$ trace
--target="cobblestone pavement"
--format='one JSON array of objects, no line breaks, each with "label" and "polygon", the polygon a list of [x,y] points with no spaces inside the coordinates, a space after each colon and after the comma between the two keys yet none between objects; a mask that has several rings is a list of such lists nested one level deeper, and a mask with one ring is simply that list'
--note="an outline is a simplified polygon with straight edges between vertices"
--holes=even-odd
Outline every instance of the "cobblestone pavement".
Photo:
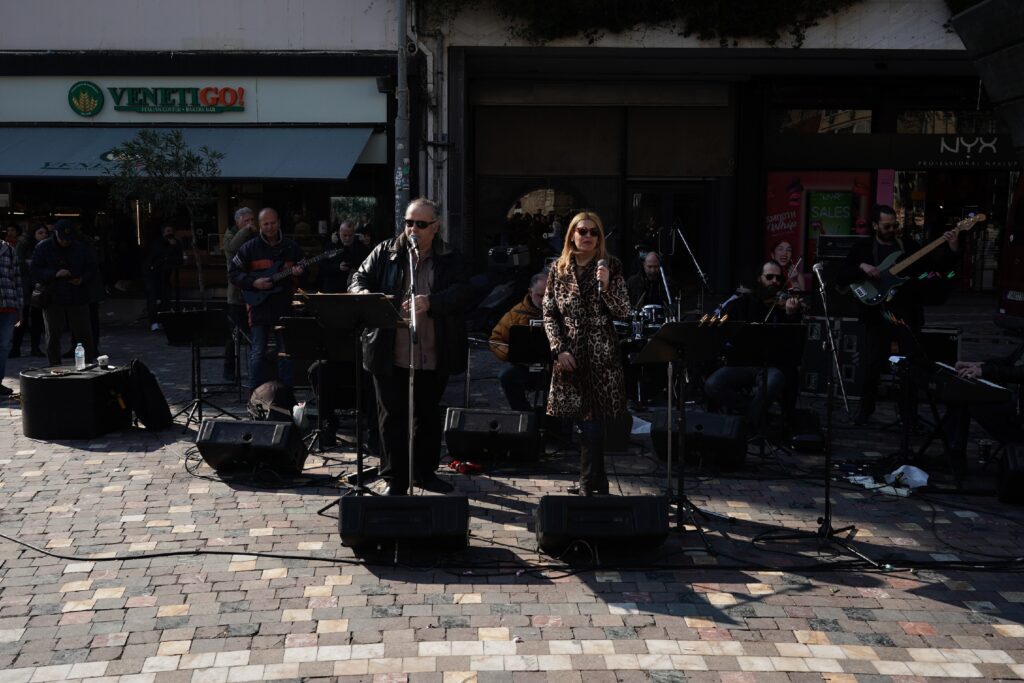
[{"label": "cobblestone pavement", "polygon": [[[89,441],[51,443],[24,438],[17,401],[0,405],[0,531],[49,554],[0,539],[0,683],[31,683],[60,680],[216,682],[332,678],[394,682],[656,681],[799,681],[862,682],[1024,678],[1024,583],[1012,556],[1021,554],[1022,509],[1000,504],[992,495],[916,494],[905,498],[865,489],[837,478],[832,490],[834,526],[856,525],[855,549],[888,567],[881,571],[810,541],[751,541],[766,531],[816,528],[824,506],[822,455],[752,454],[739,472],[687,471],[687,495],[702,511],[708,547],[691,525],[673,532],[660,548],[624,555],[609,547],[553,558],[537,552],[532,515],[542,495],[563,492],[574,478],[573,456],[552,454],[531,462],[484,463],[483,476],[440,473],[470,500],[470,546],[459,552],[413,549],[357,555],[340,545],[335,510],[317,513],[337,496],[336,478],[352,470],[353,455],[345,450],[309,459],[302,487],[264,480],[222,481],[204,465],[192,477],[183,466],[194,435],[178,428],[155,434],[133,429]],[[187,400],[189,352],[135,326],[107,330],[101,348],[116,362],[139,357],[153,369],[173,403]],[[882,415],[868,428],[853,428],[842,411],[836,418],[836,474],[880,461],[899,442],[898,430],[881,430],[893,410],[884,402]],[[965,327],[964,359],[1010,350],[972,299],[934,313],[932,321]],[[664,466],[643,443],[629,454],[610,457],[616,493],[655,493],[664,486]],[[480,350],[473,358],[473,407],[503,406],[494,379],[499,366]],[[994,472],[980,470],[972,444],[970,489],[991,489]],[[462,405],[462,377],[449,387],[447,403]],[[942,458],[922,462],[942,482]],[[10,377],[36,359],[11,360]],[[822,411],[822,399],[803,398],[806,408]],[[206,376],[217,377],[221,361],[209,361]],[[216,399],[242,411],[232,393]]]}]

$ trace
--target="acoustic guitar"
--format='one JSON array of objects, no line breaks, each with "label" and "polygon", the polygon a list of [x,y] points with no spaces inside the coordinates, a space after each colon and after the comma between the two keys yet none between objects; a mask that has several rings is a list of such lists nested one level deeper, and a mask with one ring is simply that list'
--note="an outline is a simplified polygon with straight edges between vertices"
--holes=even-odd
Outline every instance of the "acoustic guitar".
[{"label": "acoustic guitar", "polygon": [[[901,276],[902,272],[945,242],[945,237],[940,236],[910,256],[898,262],[904,255],[902,251],[897,251],[891,254],[878,265],[879,277],[867,279],[858,283],[851,284],[850,290],[864,305],[873,306],[890,301],[895,295],[897,291],[909,278]],[[968,231],[976,224],[986,220],[986,215],[979,213],[962,220],[952,229],[957,233]]]}]

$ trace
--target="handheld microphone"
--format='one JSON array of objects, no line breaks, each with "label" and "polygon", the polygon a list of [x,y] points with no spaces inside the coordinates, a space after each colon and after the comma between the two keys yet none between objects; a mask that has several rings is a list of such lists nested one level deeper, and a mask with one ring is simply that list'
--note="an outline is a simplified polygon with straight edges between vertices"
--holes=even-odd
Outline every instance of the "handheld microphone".
[{"label": "handheld microphone", "polygon": [[[597,264],[598,268],[602,267],[606,268],[608,267],[608,263],[607,259],[599,259]],[[598,283],[599,292],[602,293],[605,291],[605,285],[599,278]]]},{"label": "handheld microphone", "polygon": [[826,287],[824,276],[824,272],[825,264],[822,262],[816,262],[812,268],[819,282],[821,288],[823,291]]}]

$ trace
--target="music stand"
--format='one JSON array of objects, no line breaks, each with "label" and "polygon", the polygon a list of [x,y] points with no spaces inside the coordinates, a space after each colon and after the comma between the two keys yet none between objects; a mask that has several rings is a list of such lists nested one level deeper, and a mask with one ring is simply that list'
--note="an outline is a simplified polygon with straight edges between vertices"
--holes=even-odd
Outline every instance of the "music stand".
[{"label": "music stand", "polygon": [[306,313],[317,321],[320,326],[326,329],[351,333],[355,336],[356,358],[355,366],[356,384],[356,483],[339,495],[338,499],[319,510],[318,515],[335,505],[340,505],[340,497],[353,493],[360,495],[372,492],[363,483],[362,404],[362,355],[358,331],[365,328],[376,328],[391,329],[401,326],[404,322],[389,296],[381,293],[365,293],[309,294],[304,293],[295,295],[295,300],[305,307]]},{"label": "music stand", "polygon": [[[552,361],[549,341],[543,325],[510,325],[507,362],[525,365],[536,365],[543,366],[545,377],[550,375]],[[545,453],[544,436],[538,440],[538,452],[541,456]],[[548,392],[543,391],[542,410],[546,409]]]},{"label": "music stand", "polygon": [[[354,362],[358,354],[346,341],[359,343],[358,335],[351,330],[345,330],[351,336],[351,340],[341,339],[319,323],[316,317],[281,317],[278,324],[282,330],[285,348],[289,357],[313,360],[317,361],[316,378],[317,426],[306,438],[308,439],[307,450],[311,453],[315,450],[322,454],[327,450],[323,446],[322,436],[325,430],[325,412],[323,408],[323,391],[324,385],[323,364],[331,362]],[[359,423],[359,418],[357,413],[357,432]]]},{"label": "music stand", "polygon": [[158,312],[157,317],[165,332],[169,346],[189,346],[191,350],[191,372],[190,379],[191,401],[173,415],[172,420],[187,412],[183,431],[187,431],[191,423],[201,424],[203,417],[203,405],[216,411],[221,415],[238,419],[234,415],[204,398],[203,392],[201,347],[223,347],[231,333],[223,309],[198,309],[183,311],[168,311]]},{"label": "music stand", "polygon": [[[726,356],[730,366],[757,367],[761,369],[760,378],[760,391],[764,403],[758,415],[758,424],[760,444],[760,457],[764,456],[767,439],[766,428],[768,408],[767,385],[768,368],[797,367],[802,360],[807,335],[806,325],[802,323],[752,323],[742,326],[728,344]],[[777,448],[788,453],[788,449],[772,445],[773,449]]]},{"label": "music stand", "polygon": [[[672,499],[672,478],[673,406],[672,402],[673,366],[676,361],[698,362],[710,360],[720,355],[725,345],[744,324],[728,322],[713,319],[713,321],[675,322],[664,324],[640,352],[634,362],[638,364],[666,363],[667,387],[667,410],[666,417],[667,439],[667,471],[666,494]],[[680,412],[680,462],[675,501],[677,505],[677,527],[682,529],[685,515],[697,530],[706,548],[712,550],[702,528],[697,522],[694,513],[698,513],[707,519],[711,515],[691,503],[685,495],[686,415],[685,402]],[[685,400],[686,378],[684,374],[684,387],[681,393]]]}]

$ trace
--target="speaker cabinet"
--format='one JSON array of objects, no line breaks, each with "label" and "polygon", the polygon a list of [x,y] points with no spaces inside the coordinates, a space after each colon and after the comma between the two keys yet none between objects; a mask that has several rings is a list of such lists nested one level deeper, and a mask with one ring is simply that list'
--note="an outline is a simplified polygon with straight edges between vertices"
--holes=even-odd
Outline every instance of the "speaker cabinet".
[{"label": "speaker cabinet", "polygon": [[479,459],[485,456],[492,458],[506,457],[517,458],[535,458],[540,445],[537,426],[537,415],[532,412],[469,409],[452,407],[447,410],[445,421],[445,438],[449,455],[457,459]]},{"label": "speaker cabinet", "polygon": [[1003,503],[1018,504],[1024,503],[1024,444],[1016,443],[1007,444],[999,463],[998,474],[996,480],[996,487],[998,499]]},{"label": "speaker cabinet", "polygon": [[466,546],[468,539],[468,499],[464,496],[346,496],[341,498],[339,528],[342,544],[351,547],[356,547],[388,542],[398,542],[437,548],[453,549]]},{"label": "speaker cabinet", "polygon": [[298,475],[302,472],[307,452],[298,429],[293,423],[238,420],[227,418],[204,418],[197,436],[196,445],[205,462],[216,471],[223,472],[269,468],[286,475]]},{"label": "speaker cabinet", "polygon": [[560,554],[577,541],[592,543],[612,542],[612,549],[640,550],[656,548],[664,542],[669,532],[669,504],[666,496],[604,496],[586,497],[562,495],[543,496],[535,512],[535,529],[538,546],[547,553]]},{"label": "speaker cabinet", "polygon": [[129,427],[131,423],[131,411],[128,405],[128,366],[110,370],[94,368],[78,372],[67,366],[58,368],[35,368],[23,370],[20,374],[23,434],[29,438],[47,440],[96,438],[104,434]]},{"label": "speaker cabinet", "polygon": [[[695,464],[710,461],[717,466],[724,469],[741,469],[745,463],[747,448],[747,436],[742,417],[694,410],[687,410],[686,415],[686,464]],[[653,418],[651,437],[656,455],[663,460],[667,460],[667,444],[666,413],[663,412]],[[673,459],[677,461],[682,445],[679,439],[679,415],[674,411],[672,432],[673,438]]]}]

